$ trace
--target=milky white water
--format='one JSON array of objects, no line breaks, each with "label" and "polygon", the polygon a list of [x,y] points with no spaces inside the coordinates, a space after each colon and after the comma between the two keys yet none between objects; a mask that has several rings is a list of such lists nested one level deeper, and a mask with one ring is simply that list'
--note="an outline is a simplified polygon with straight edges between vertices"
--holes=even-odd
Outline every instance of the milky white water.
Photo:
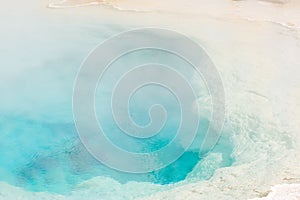
[{"label": "milky white water", "polygon": [[[299,105],[300,95],[299,65],[300,61],[299,3],[293,0],[287,4],[251,1],[192,1],[188,2],[166,1],[162,2],[142,1],[126,1],[102,2],[97,2],[96,6],[80,7],[74,5],[96,4],[94,1],[67,1],[64,6],[59,2],[50,2],[50,7],[74,7],[76,8],[53,9],[47,8],[48,2],[31,1],[25,2],[7,2],[1,8],[1,45],[0,102],[1,118],[0,198],[5,199],[141,199],[247,199],[268,196],[262,199],[273,199],[277,196],[286,197],[286,193],[292,194],[290,199],[299,197],[299,186],[295,184],[275,187],[270,194],[271,186],[286,183],[299,183],[300,139],[299,135],[300,111]],[[196,161],[182,180],[169,184],[158,184],[142,178],[129,177],[116,174],[106,169],[95,170],[93,160],[79,160],[88,157],[82,149],[73,148],[76,141],[73,135],[71,98],[74,78],[82,61],[95,46],[113,34],[132,28],[154,26],[173,29],[186,34],[203,46],[216,65],[222,77],[225,88],[227,117],[223,140],[217,149],[201,161]],[[78,177],[69,172],[70,168],[85,175]],[[41,169],[54,169],[58,170],[50,170],[53,174],[45,175]],[[23,182],[17,181],[15,177],[22,178]],[[80,155],[73,152],[84,152]]]}]

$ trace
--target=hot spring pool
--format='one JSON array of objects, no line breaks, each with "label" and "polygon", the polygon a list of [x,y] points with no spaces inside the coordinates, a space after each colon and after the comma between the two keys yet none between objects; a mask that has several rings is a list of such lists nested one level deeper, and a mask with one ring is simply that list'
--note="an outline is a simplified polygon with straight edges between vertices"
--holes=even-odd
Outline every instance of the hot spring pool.
[{"label": "hot spring pool", "polygon": [[[159,185],[167,185],[188,180],[204,180],[209,179],[217,168],[229,166],[235,161],[231,156],[233,147],[231,142],[229,125],[225,125],[222,136],[211,154],[220,155],[211,163],[201,163],[206,155],[199,155],[199,145],[204,138],[197,138],[195,144],[182,155],[178,160],[164,168],[149,173],[133,174],[117,171],[106,167],[89,154],[79,139],[72,116],[72,97],[73,85],[78,71],[83,60],[96,45],[112,35],[128,29],[120,26],[105,25],[93,22],[93,26],[85,22],[71,22],[68,27],[64,27],[65,22],[61,22],[59,18],[49,18],[45,16],[43,20],[33,20],[34,16],[28,16],[29,22],[22,29],[27,36],[26,41],[11,34],[3,45],[7,47],[13,42],[18,43],[20,48],[14,48],[7,52],[2,62],[8,67],[3,76],[3,97],[1,101],[1,123],[0,130],[1,134],[0,147],[0,180],[30,191],[40,191],[67,194],[79,184],[95,177],[112,178],[120,183],[135,182],[153,183]],[[147,151],[159,149],[169,143],[178,128],[180,114],[175,105],[177,102],[171,94],[165,94],[163,89],[155,86],[146,88],[143,94],[137,93],[130,107],[137,123],[144,125],[150,122],[147,113],[148,106],[154,103],[152,96],[161,102],[171,114],[162,133],[166,136],[153,138],[143,146]],[[134,64],[153,61],[171,65],[183,70],[187,64],[172,55],[157,51],[145,50],[130,55],[124,59],[114,63],[115,67],[104,81],[108,81],[103,85],[104,92],[100,90],[96,97],[101,99],[96,103],[97,111],[112,139],[118,138],[118,131],[106,115],[109,107],[105,107],[101,100],[110,89],[111,85],[109,81],[123,70]],[[203,115],[200,121],[199,134],[206,132],[209,125],[209,96],[202,80],[195,78],[192,83],[197,89]],[[142,141],[129,145],[124,143],[125,138],[120,138],[115,141],[119,145],[125,145],[129,148],[133,146],[138,147]],[[188,68],[184,72],[187,77],[193,79],[194,71]],[[195,167],[199,168],[201,175],[194,176],[192,172]],[[3,23],[9,33],[10,23]],[[23,50],[30,46],[30,51]],[[19,59],[9,59],[14,57]],[[18,72],[14,73],[17,68]]]},{"label": "hot spring pool", "polygon": [[[267,194],[272,185],[299,181],[299,94],[299,34],[297,27],[283,23],[286,18],[276,18],[280,6],[271,4],[256,4],[256,1],[223,1],[222,6],[217,6],[220,12],[216,13],[214,1],[196,3],[198,7],[186,4],[186,9],[182,4],[165,1],[153,12],[139,12],[138,18],[136,11],[115,11],[108,7],[90,7],[66,9],[49,9],[36,0],[18,2],[13,0],[0,7],[1,27],[0,64],[0,199],[55,199],[59,200],[94,199],[117,200],[145,198],[150,199],[185,199],[189,197],[193,199],[249,199]],[[83,61],[96,46],[113,35],[134,28],[158,25],[184,32],[199,44],[204,46],[216,65],[222,77],[226,94],[226,118],[222,134],[213,150],[206,154],[199,153],[199,145],[203,140],[200,134],[207,131],[211,121],[211,98],[203,80],[195,75],[189,64],[162,51],[146,50],[132,53],[115,63],[95,92],[95,108],[97,116],[109,138],[118,146],[133,152],[144,152],[158,150],[172,141],[180,119],[177,101],[172,94],[156,86],[144,87],[142,91],[134,93],[128,104],[130,110],[129,114],[138,125],[145,126],[151,122],[148,111],[154,103],[162,104],[169,115],[166,121],[166,125],[161,131],[162,136],[154,137],[147,141],[141,140],[133,141],[126,136],[120,137],[120,131],[111,120],[110,107],[107,103],[113,86],[112,82],[132,65],[138,65],[150,60],[172,66],[179,70],[195,89],[200,111],[198,135],[190,148],[175,162],[161,169],[146,173],[134,174],[113,170],[97,160],[90,154],[80,140],[73,117],[72,97],[75,80]],[[274,15],[261,19],[267,12],[261,12],[256,7],[271,11]],[[160,157],[159,162],[170,156],[166,154]]]},{"label": "hot spring pool", "polygon": [[[186,151],[181,158],[174,163],[163,169],[149,173],[143,174],[127,174],[113,170],[103,165],[89,154],[78,139],[74,124],[70,123],[49,123],[26,118],[21,116],[2,116],[1,119],[6,125],[2,127],[2,132],[8,133],[2,136],[1,149],[1,176],[1,180],[26,189],[32,191],[46,191],[65,194],[71,191],[77,184],[97,176],[110,177],[121,183],[125,183],[130,181],[145,182],[149,182],[163,185],[183,181],[201,160],[198,153],[194,151]],[[207,166],[202,173],[202,177],[197,177],[197,179],[207,179],[211,177],[216,168],[230,166],[233,161],[230,155],[232,148],[229,138],[222,138],[213,152],[220,153],[223,157],[213,166]],[[6,160],[7,156],[12,159]]]}]

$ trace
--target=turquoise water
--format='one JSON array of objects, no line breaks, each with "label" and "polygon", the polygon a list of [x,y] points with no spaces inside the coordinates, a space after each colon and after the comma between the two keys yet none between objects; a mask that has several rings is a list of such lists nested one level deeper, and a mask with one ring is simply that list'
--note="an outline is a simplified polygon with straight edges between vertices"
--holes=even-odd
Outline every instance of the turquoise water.
[{"label": "turquoise water", "polygon": [[[72,117],[72,93],[74,80],[81,63],[93,47],[113,34],[126,29],[120,26],[104,25],[95,21],[73,20],[66,18],[62,21],[54,16],[47,17],[38,15],[39,19],[27,17],[29,22],[26,26],[17,21],[14,25],[3,22],[1,36],[7,38],[0,47],[1,52],[1,71],[0,128],[0,180],[33,191],[47,191],[66,194],[79,183],[97,176],[111,177],[123,184],[129,181],[150,182],[157,184],[168,184],[183,181],[202,159],[197,145],[202,142],[201,136],[196,140],[194,145],[175,162],[163,169],[145,174],[129,174],[116,171],[105,166],[91,156],[86,150],[79,140]],[[161,102],[172,113],[167,122],[167,126],[162,131],[162,137],[157,137],[143,143],[139,141],[132,146],[124,142],[125,138],[114,140],[119,145],[133,151],[143,150],[148,151],[158,149],[170,142],[178,125],[178,112],[176,108],[176,102],[170,94],[167,93]],[[127,64],[137,63],[135,58],[142,62],[152,59],[171,65],[175,65],[188,77],[192,77],[193,72],[185,69],[186,63],[182,63],[172,56],[159,52],[146,52],[135,54],[120,62],[115,64],[126,68]],[[147,124],[149,119],[145,112],[145,108],[153,103],[150,97],[146,102],[144,96],[136,93],[130,106],[135,120],[141,125]],[[232,146],[230,140],[230,129],[225,129],[224,134],[214,151],[222,154],[222,161],[217,167],[230,166],[234,160],[231,158]],[[119,134],[110,121],[110,116],[106,115],[108,107],[103,107],[100,99],[96,104],[97,112],[110,135],[111,140],[119,138]],[[209,124],[209,114],[204,114],[200,122],[199,134],[205,132]],[[148,87],[144,92],[151,96],[161,97],[164,93],[160,88]],[[193,83],[198,90],[199,99],[207,93],[200,79],[195,79]],[[216,167],[203,172],[197,179],[206,179],[210,178]],[[118,67],[110,73],[115,75],[123,69]],[[109,82],[101,88],[109,90],[110,86]],[[95,98],[101,97],[101,91],[99,91]],[[20,37],[20,29],[24,37]]]},{"label": "turquoise water", "polygon": [[[142,181],[151,182],[159,184],[168,184],[184,180],[188,173],[192,171],[195,166],[200,160],[198,152],[194,151],[186,151],[181,158],[174,163],[163,169],[146,174],[127,174],[113,170],[103,165],[92,157],[85,149],[78,139],[74,124],[70,123],[46,123],[29,119],[23,116],[2,116],[0,151],[2,155],[0,159],[0,177],[2,181],[34,191],[48,191],[60,193],[66,193],[82,181],[98,176],[102,176],[111,177],[122,183],[130,181]],[[223,139],[215,149],[215,152],[223,152],[223,161],[219,167],[230,166],[233,160],[230,156],[232,148],[226,138]],[[209,177],[214,171],[209,171],[200,178],[204,179]]]}]

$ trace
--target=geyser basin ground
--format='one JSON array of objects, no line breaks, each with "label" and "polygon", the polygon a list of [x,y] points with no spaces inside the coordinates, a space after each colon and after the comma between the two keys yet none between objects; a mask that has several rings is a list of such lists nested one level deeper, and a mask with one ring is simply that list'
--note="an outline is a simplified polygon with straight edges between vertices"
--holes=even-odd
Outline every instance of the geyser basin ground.
[{"label": "geyser basin ground", "polygon": [[[197,199],[201,198],[218,199],[243,199],[266,196],[272,185],[299,182],[299,103],[299,32],[294,4],[258,4],[254,1],[222,2],[222,6],[213,1],[182,5],[177,2],[158,4],[147,10],[158,8],[159,12],[119,12],[106,7],[94,7],[56,10],[46,9],[41,2],[11,2],[5,3],[1,9],[1,30],[1,73],[0,77],[1,105],[1,152],[0,173],[1,177],[0,198],[5,199],[31,199],[35,198],[54,199],[135,199],[143,197],[150,199]],[[73,82],[81,62],[90,51],[94,47],[106,38],[120,31],[143,26],[162,26],[177,30],[190,36],[202,45],[218,67],[225,86],[227,106],[227,121],[224,136],[215,150],[201,161],[193,151],[187,153],[178,164],[184,168],[179,176],[167,176],[179,167],[175,164],[155,175],[138,177],[121,175],[108,169],[95,167],[99,163],[87,155],[77,139],[72,119],[71,101]],[[138,9],[148,5],[139,4]],[[44,191],[44,193],[36,193],[32,191]],[[83,157],[87,160],[79,162]]]}]

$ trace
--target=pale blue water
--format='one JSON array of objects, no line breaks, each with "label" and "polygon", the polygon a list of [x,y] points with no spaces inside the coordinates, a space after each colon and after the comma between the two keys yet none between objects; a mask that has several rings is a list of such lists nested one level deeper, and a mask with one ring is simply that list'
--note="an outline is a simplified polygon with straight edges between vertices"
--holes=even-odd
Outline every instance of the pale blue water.
[{"label": "pale blue water", "polygon": [[[85,149],[78,138],[72,118],[72,92],[74,80],[81,63],[92,48],[112,34],[128,29],[120,26],[107,25],[93,20],[76,19],[65,17],[63,21],[53,14],[47,15],[27,16],[23,17],[29,22],[25,25],[16,19],[12,18],[12,22],[1,22],[1,28],[0,37],[5,38],[0,47],[1,55],[1,74],[0,87],[1,91],[0,112],[0,180],[34,191],[47,191],[59,193],[67,193],[79,183],[96,176],[111,177],[122,183],[130,181],[151,182],[158,184],[169,184],[184,180],[202,158],[196,148],[186,151],[180,159],[163,169],[145,174],[127,174],[110,169],[94,159]],[[174,106],[176,101],[168,93],[162,102],[173,113],[163,132],[165,136],[153,138],[145,143],[135,142],[134,147],[142,147],[146,151],[158,149],[170,142],[178,123],[178,112]],[[225,129],[224,134],[214,151],[222,153],[223,161],[218,167],[230,166],[233,161],[231,157],[232,147],[230,140],[230,129]],[[133,117],[141,125],[146,124],[149,120],[145,113],[143,105],[152,104],[151,100],[135,103],[143,97],[136,93],[136,102],[131,104]],[[112,140],[120,135],[109,120],[110,117],[105,114],[108,107],[101,107],[101,101],[97,101],[96,108],[106,126]],[[145,61],[150,58],[162,61],[163,53],[147,52],[141,52],[135,55],[141,61]],[[179,69],[184,65],[171,56],[163,59],[166,64],[176,64]],[[164,93],[158,88],[148,87],[145,92],[152,96],[154,91],[159,96]],[[202,118],[199,133],[205,132],[209,124],[207,118]],[[205,173],[197,179],[207,179],[213,174],[214,169]],[[199,86],[199,97],[207,92],[203,87]],[[120,63],[135,62],[133,57],[130,57]],[[123,138],[116,141],[120,146],[124,145]],[[185,71],[186,76],[191,76],[193,72]],[[111,73],[115,74],[122,70],[119,68]],[[105,86],[109,91],[110,83]],[[124,148],[132,148],[130,144]],[[133,151],[138,149],[129,149]]]}]

